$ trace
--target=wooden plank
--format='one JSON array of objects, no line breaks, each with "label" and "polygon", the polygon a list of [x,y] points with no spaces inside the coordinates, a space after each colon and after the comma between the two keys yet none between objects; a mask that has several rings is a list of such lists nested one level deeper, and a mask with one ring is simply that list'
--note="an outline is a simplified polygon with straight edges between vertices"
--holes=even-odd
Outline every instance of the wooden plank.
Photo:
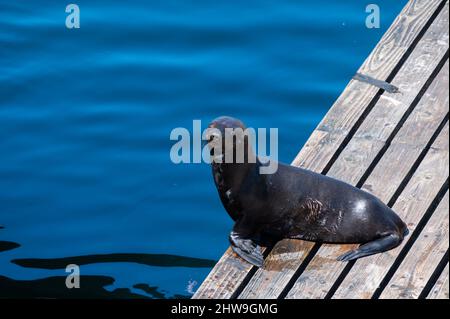
[{"label": "wooden plank", "polygon": [[449,299],[449,265],[447,262],[447,265],[440,276],[432,289],[427,297],[427,299]]},{"label": "wooden plank", "polygon": [[[349,246],[337,247],[333,245],[323,245],[320,254],[316,255],[294,285],[286,298],[323,298],[327,293],[345,266],[345,264],[336,262],[336,258],[345,251],[355,247]],[[411,166],[413,158],[411,154],[418,153],[419,150],[400,144],[396,144],[391,147],[389,151],[381,161],[371,176],[390,176],[389,183],[376,183],[369,179],[366,185],[370,186],[370,191],[376,194],[392,194],[395,192],[385,185],[392,183],[398,186],[406,174],[405,170]],[[431,201],[432,196],[437,192],[446,178],[445,173],[445,150],[438,159],[443,161],[435,169],[442,168],[442,172],[436,172],[426,175],[429,180],[430,184],[422,184],[420,189],[410,189],[418,185],[413,179],[393,207],[397,213],[403,214],[411,210],[424,213]],[[346,298],[353,296],[362,298],[371,296],[373,292],[373,282],[381,282],[382,276],[370,280],[371,284],[366,286],[367,275],[367,269],[374,268],[376,258],[373,256],[358,260],[341,286],[347,289],[350,294],[341,297]],[[433,169],[435,154],[430,154],[425,160],[425,164],[422,164],[421,170],[427,169]],[[338,290],[334,297],[339,296],[342,292]],[[443,132],[442,136],[448,136],[448,132]],[[412,200],[406,196],[416,196]],[[422,178],[419,170],[416,175]],[[402,157],[399,162],[398,153]],[[378,181],[386,181],[381,177]],[[427,167],[426,162],[431,162]],[[414,224],[410,223],[410,229]],[[396,166],[391,163],[398,163]],[[358,290],[359,285],[363,286]],[[401,167],[404,163],[406,167]],[[398,175],[394,170],[398,170]],[[385,196],[384,201],[389,196]],[[334,271],[330,270],[330,265]]]},{"label": "wooden plank", "polygon": [[[352,184],[356,184],[367,168],[367,161],[372,161],[373,157],[381,148],[405,112],[414,100],[430,75],[444,56],[449,48],[448,13],[448,2],[444,8],[430,28],[421,40],[412,54],[392,81],[394,85],[400,88],[400,93],[384,93],[373,110],[363,123],[351,141],[340,155],[341,163],[335,163],[327,175],[334,176],[345,176],[347,181]],[[444,87],[439,87],[437,94],[443,93],[443,97],[447,95]],[[416,130],[415,135],[419,135]],[[375,139],[379,143],[374,143]]]},{"label": "wooden plank", "polygon": [[[332,158],[336,150],[342,142],[379,91],[376,87],[352,79],[318,126],[293,162],[293,165],[303,167],[320,172]],[[445,1],[409,1],[358,71],[360,73],[381,80],[387,80],[390,75],[435,11]]]},{"label": "wooden plank", "polygon": [[[330,160],[336,150],[343,141],[350,130],[364,111],[371,100],[375,97],[379,90],[372,86],[352,79],[346,89],[341,95],[319,125],[292,164],[321,172]],[[416,0],[408,3],[361,67],[358,72],[385,81],[402,58],[442,1],[436,0]],[[199,288],[193,298],[230,298],[249,274],[252,268],[249,264],[244,262],[228,249],[224,255]],[[311,247],[302,247],[302,251],[308,251]]]},{"label": "wooden plank", "polygon": [[[393,84],[400,88],[401,94],[389,93],[385,92],[352,139],[333,165],[327,175],[341,179],[355,185],[363,175],[382,148],[397,125],[428,79],[445,55],[448,49],[448,4],[437,18],[421,40],[414,51],[393,80]],[[265,267],[257,271],[238,298],[278,298],[308,253],[304,251],[305,244],[299,240],[289,244],[285,243],[277,244],[265,261]],[[316,290],[317,282],[325,282],[331,287],[335,280],[326,281],[332,279],[336,279],[347,264],[335,260],[331,261],[329,256],[340,256],[344,247],[336,245],[323,245],[306,269],[312,269],[316,275],[313,282],[311,293],[323,296],[323,289]],[[441,122],[447,112],[445,103],[441,103],[432,117],[432,125],[421,122],[430,118],[427,114],[429,106],[427,102],[422,108],[422,116],[418,115],[410,119],[407,134],[416,129],[415,134],[411,137],[414,143],[422,142],[409,149],[411,166]],[[388,177],[390,182],[399,185],[405,175],[410,166],[405,167],[405,163],[391,159],[388,164],[389,168],[396,169],[393,175]],[[393,193],[385,192],[386,175],[374,187],[379,189],[377,196],[387,202]],[[437,83],[434,88],[439,91],[434,94],[446,93],[443,83]],[[423,132],[417,129],[423,127],[428,127],[429,132]],[[289,247],[293,250],[280,249],[276,246],[283,247]],[[329,259],[329,263],[323,264],[323,258]],[[401,176],[398,171],[404,169],[405,174]],[[310,291],[302,288],[303,294]],[[448,79],[448,73],[441,76]],[[317,272],[318,267],[321,271]]]},{"label": "wooden plank", "polygon": [[242,262],[232,251],[230,247],[229,247],[208,276],[193,296],[193,299],[225,299],[230,298],[236,288],[236,283],[240,283],[244,278],[246,273],[248,273],[251,268],[248,263]]},{"label": "wooden plank", "polygon": [[[385,154],[364,184],[362,188],[380,197],[386,203],[395,192],[422,150],[448,112],[449,97],[447,91],[449,79],[448,61],[426,92],[417,106],[411,114],[392,142]],[[338,247],[331,245],[324,245],[294,285],[286,298],[324,298],[346,264],[334,261],[343,251],[352,248],[352,246]],[[353,267],[361,274],[365,274],[364,264],[359,267],[358,263]],[[330,271],[329,267],[330,263],[336,271]]]},{"label": "wooden plank", "polygon": [[[445,128],[435,142],[419,166],[414,175],[402,193],[397,200],[393,208],[408,225],[411,234],[430,205],[434,197],[449,176],[448,141],[448,122]],[[367,257],[357,261],[332,298],[371,298],[375,290],[379,285],[393,264],[398,255],[408,239],[407,237],[404,242],[398,247],[385,253]]]},{"label": "wooden plank", "polygon": [[379,299],[396,299],[403,298],[414,299],[418,298],[423,289],[449,247],[449,192],[445,196],[411,248],[407,255],[382,293]]}]

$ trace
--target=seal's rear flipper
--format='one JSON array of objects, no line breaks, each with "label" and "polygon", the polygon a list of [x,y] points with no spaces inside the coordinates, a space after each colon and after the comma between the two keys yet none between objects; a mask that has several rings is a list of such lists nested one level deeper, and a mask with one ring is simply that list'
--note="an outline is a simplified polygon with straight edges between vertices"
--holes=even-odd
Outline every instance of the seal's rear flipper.
[{"label": "seal's rear flipper", "polygon": [[240,237],[238,233],[232,231],[229,236],[229,238],[233,251],[246,261],[257,267],[262,268],[263,264],[263,257],[260,246],[255,243],[252,239],[247,239]]},{"label": "seal's rear flipper", "polygon": [[340,261],[349,261],[371,255],[383,252],[394,248],[400,244],[402,240],[399,235],[395,234],[389,234],[389,235],[365,244],[338,257],[337,260]]}]

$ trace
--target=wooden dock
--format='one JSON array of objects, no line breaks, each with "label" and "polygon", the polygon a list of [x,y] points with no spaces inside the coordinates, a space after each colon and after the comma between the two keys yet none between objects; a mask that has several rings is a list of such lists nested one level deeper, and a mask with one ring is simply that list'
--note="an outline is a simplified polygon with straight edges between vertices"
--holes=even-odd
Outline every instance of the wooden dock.
[{"label": "wooden dock", "polygon": [[[410,0],[357,73],[380,81],[367,84],[360,75],[351,80],[346,88],[313,133],[292,164],[343,180],[374,194],[395,210],[408,225],[410,232],[401,245],[393,250],[347,263],[336,261],[337,257],[354,246],[319,244],[298,240],[283,240],[270,249],[265,249],[265,263],[262,269],[251,266],[228,249],[192,298],[261,298],[265,299],[286,298],[449,298],[449,107],[449,0]],[[386,82],[396,87],[399,91],[379,87],[373,84]]]}]

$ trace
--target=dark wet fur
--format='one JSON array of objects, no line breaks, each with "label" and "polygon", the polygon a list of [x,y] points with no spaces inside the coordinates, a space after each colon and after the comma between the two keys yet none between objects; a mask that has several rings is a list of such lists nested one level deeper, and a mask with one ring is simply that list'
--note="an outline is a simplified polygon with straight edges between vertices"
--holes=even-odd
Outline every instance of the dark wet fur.
[{"label": "dark wet fur", "polygon": [[[284,238],[292,238],[324,243],[357,243],[364,244],[354,251],[345,254],[338,259],[346,261],[389,250],[399,245],[408,231],[405,223],[387,206],[376,197],[346,183],[311,171],[280,163],[276,173],[267,175],[259,174],[259,168],[262,164],[258,160],[257,163],[225,164],[213,164],[213,173],[221,201],[229,214],[236,222],[230,240],[237,253],[247,260],[257,260],[256,265],[262,267],[262,257],[257,244],[267,242],[273,243]],[[214,127],[241,127],[242,123],[228,118],[214,121]]]}]

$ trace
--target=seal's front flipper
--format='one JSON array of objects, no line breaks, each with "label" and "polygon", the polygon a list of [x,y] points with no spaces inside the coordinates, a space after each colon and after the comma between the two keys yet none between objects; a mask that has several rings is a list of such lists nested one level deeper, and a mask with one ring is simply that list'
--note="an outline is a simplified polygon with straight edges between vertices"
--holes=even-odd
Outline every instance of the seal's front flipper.
[{"label": "seal's front flipper", "polygon": [[263,266],[263,257],[260,246],[255,243],[252,239],[248,239],[242,238],[237,232],[233,231],[229,234],[229,238],[233,251],[246,261],[260,268]]},{"label": "seal's front flipper", "polygon": [[394,248],[400,244],[402,240],[399,235],[395,234],[389,234],[389,235],[365,244],[338,257],[337,260],[340,261],[349,261],[371,255],[383,252]]}]

